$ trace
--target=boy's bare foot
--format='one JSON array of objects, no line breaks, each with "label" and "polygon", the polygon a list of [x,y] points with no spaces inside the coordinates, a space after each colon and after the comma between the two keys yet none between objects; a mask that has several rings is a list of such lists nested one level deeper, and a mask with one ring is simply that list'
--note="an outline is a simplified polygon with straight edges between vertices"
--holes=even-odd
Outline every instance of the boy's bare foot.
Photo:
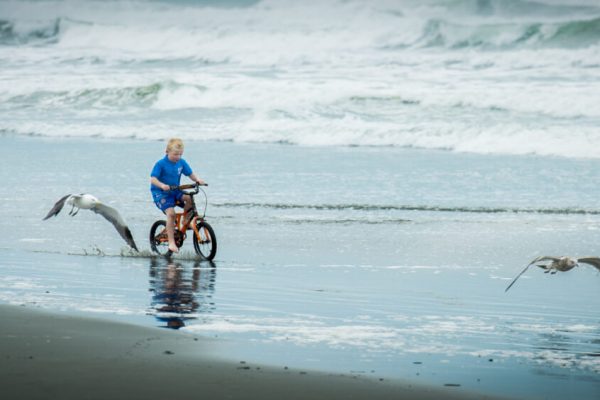
[{"label": "boy's bare foot", "polygon": [[177,253],[179,252],[179,248],[177,246],[173,244],[174,245],[169,245],[169,250],[173,253]]}]

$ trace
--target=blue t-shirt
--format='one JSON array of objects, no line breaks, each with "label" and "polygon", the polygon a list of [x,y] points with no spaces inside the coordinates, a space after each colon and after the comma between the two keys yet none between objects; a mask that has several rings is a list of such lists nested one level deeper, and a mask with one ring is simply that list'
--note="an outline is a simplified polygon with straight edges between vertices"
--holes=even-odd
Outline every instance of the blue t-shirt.
[{"label": "blue t-shirt", "polygon": [[[169,160],[167,154],[163,159],[157,161],[151,173],[151,177],[156,177],[161,182],[170,186],[175,186],[180,184],[180,178],[182,174],[187,176],[191,175],[193,171],[186,161],[183,158],[176,162],[172,162]],[[162,189],[151,184],[150,190],[154,193],[163,193]]]}]

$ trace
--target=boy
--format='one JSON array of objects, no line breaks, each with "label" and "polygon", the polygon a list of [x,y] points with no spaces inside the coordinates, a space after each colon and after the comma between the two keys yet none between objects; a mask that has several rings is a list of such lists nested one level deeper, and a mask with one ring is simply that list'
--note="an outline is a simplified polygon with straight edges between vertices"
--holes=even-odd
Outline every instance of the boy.
[{"label": "boy", "polygon": [[167,144],[165,157],[156,162],[151,173],[151,191],[153,199],[157,207],[166,214],[167,218],[166,226],[169,244],[169,250],[176,254],[178,251],[174,237],[174,227],[176,219],[175,205],[180,205],[183,200],[184,211],[188,211],[191,207],[191,199],[189,195],[185,195],[179,190],[170,191],[170,186],[176,186],[180,185],[180,178],[182,174],[186,175],[193,181],[199,184],[204,184],[205,182],[196,176],[186,161],[182,157],[184,146],[182,140],[177,138],[171,138]]}]

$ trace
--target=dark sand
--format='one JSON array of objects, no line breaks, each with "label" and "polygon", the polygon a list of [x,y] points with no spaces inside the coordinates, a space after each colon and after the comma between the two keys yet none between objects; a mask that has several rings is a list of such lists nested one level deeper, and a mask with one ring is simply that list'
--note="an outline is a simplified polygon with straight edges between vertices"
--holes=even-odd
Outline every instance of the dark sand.
[{"label": "dark sand", "polygon": [[146,399],[153,398],[206,399],[438,399],[470,399],[493,398],[466,393],[459,388],[435,388],[404,382],[385,380],[369,377],[296,370],[291,368],[256,365],[242,360],[236,362],[220,360],[213,355],[218,346],[227,346],[223,342],[167,330],[141,327],[109,321],[52,314],[24,307],[0,305],[0,381],[3,399]]}]

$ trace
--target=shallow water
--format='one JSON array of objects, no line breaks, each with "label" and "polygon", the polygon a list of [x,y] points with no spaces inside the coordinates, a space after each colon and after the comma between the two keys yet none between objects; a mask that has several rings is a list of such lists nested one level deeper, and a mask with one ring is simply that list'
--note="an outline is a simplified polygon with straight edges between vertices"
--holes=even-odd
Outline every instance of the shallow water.
[{"label": "shallow water", "polygon": [[[532,267],[507,294],[504,287],[533,258],[541,254],[584,256],[598,254],[599,208],[595,203],[600,160],[464,155],[441,152],[386,148],[310,148],[281,145],[189,142],[185,155],[197,172],[209,182],[207,218],[218,234],[219,250],[214,264],[196,260],[190,242],[173,262],[151,257],[146,237],[150,224],[162,216],[150,201],[147,177],[164,144],[132,140],[61,139],[3,136],[0,155],[3,160],[0,217],[3,232],[9,232],[1,248],[0,301],[129,321],[137,324],[177,328],[227,340],[230,353],[222,356],[300,368],[314,368],[386,378],[407,378],[438,385],[459,384],[466,389],[532,398],[596,397],[600,389],[600,326],[598,318],[600,274],[590,266],[551,276]],[[91,212],[82,211],[72,219],[64,212],[46,222],[40,220],[62,194],[88,191],[120,210],[128,222],[142,254],[134,257],[110,224]]]}]

